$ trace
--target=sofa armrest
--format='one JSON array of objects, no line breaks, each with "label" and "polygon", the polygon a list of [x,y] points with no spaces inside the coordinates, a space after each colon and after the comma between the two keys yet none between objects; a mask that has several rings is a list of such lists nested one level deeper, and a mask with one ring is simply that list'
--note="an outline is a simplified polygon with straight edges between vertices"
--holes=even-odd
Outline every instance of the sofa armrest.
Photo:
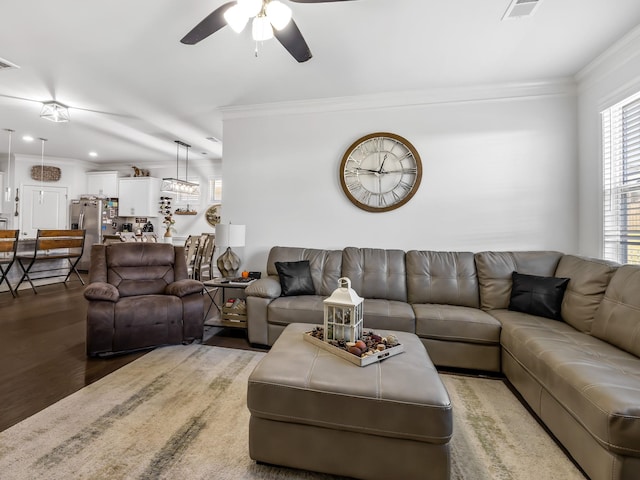
[{"label": "sofa armrest", "polygon": [[251,296],[264,298],[275,299],[281,295],[281,286],[277,277],[273,276],[269,276],[255,281],[244,290],[247,297]]},{"label": "sofa armrest", "polygon": [[119,299],[119,290],[114,286],[105,282],[92,282],[84,288],[84,297],[90,301],[102,301],[117,302]]},{"label": "sofa armrest", "polygon": [[165,289],[165,294],[169,295],[173,295],[181,298],[191,294],[197,293],[201,293],[203,290],[203,283],[199,281],[191,279],[183,279],[174,282],[168,285]]},{"label": "sofa armrest", "polygon": [[248,336],[250,344],[268,345],[268,307],[270,303],[281,295],[281,286],[277,276],[268,276],[254,282],[245,289],[246,300],[247,304],[247,322]]}]

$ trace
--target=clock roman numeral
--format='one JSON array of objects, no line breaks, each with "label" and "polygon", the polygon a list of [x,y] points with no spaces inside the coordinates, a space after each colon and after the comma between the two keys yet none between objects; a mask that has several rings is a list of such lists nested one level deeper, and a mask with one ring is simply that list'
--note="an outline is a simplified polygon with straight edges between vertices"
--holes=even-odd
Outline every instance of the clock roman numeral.
[{"label": "clock roman numeral", "polygon": [[369,204],[372,194],[371,192],[363,188],[362,188],[358,198],[362,202],[360,203]]},{"label": "clock roman numeral", "polygon": [[365,190],[359,182],[353,182],[351,183],[347,183],[347,187],[349,191],[353,196],[357,196],[360,191]]},{"label": "clock roman numeral", "polygon": [[408,192],[409,191],[412,189],[413,186],[414,185],[405,181],[401,181],[399,184],[399,187],[401,187]]},{"label": "clock roman numeral", "polygon": [[399,161],[401,162],[408,158],[413,158],[413,156],[412,152],[408,151],[403,156],[398,158]]}]

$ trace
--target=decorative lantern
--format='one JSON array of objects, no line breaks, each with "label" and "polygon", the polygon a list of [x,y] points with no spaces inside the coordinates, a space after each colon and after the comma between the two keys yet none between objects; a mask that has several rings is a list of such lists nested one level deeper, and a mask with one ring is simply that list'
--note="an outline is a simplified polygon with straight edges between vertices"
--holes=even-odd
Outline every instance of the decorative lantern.
[{"label": "decorative lantern", "polygon": [[363,329],[363,300],[351,287],[351,282],[349,278],[343,277],[339,279],[339,287],[328,298],[324,300],[324,341],[328,342],[333,340],[337,341],[354,342],[362,337]]}]

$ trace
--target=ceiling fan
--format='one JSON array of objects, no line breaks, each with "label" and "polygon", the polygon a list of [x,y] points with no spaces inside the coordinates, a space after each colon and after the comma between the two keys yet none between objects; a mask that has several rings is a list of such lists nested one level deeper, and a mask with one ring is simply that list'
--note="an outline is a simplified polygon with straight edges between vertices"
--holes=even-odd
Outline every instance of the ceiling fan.
[{"label": "ceiling fan", "polygon": [[[242,31],[249,19],[253,18],[252,25],[252,35],[254,40],[261,41],[275,37],[298,62],[305,62],[312,57],[310,49],[296,24],[291,17],[291,9],[286,5],[278,0],[236,0],[224,4],[215,10],[205,18],[180,40],[183,44],[194,45],[222,28],[227,24],[238,33]],[[290,0],[297,3],[323,3],[350,0]]]}]

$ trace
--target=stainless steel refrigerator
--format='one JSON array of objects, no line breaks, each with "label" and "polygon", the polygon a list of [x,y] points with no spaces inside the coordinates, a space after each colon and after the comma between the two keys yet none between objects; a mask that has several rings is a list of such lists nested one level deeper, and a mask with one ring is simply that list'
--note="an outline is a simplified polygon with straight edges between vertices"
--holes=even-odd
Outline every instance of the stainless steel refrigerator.
[{"label": "stainless steel refrigerator", "polygon": [[86,230],[85,243],[84,252],[77,266],[78,270],[88,271],[90,264],[90,258],[91,246],[96,243],[103,243],[103,236],[106,234],[113,234],[116,230],[116,218],[118,215],[118,200],[113,198],[81,198],[78,200],[72,200],[70,208],[70,221],[71,229],[82,229]]}]

